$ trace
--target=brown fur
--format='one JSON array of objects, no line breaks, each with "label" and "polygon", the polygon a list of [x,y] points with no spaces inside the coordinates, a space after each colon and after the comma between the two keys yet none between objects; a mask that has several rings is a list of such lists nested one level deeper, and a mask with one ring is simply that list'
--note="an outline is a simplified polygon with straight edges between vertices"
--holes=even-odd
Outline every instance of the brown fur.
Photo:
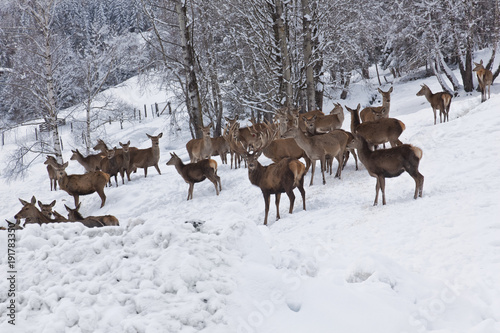
[{"label": "brown fur", "polygon": [[277,210],[276,220],[280,219],[279,208],[281,193],[285,193],[289,196],[290,203],[289,214],[293,212],[295,197],[293,190],[296,186],[301,194],[303,202],[303,209],[306,210],[305,193],[303,186],[305,171],[305,167],[300,161],[290,158],[285,158],[278,162],[267,166],[263,166],[258,162],[258,158],[275,137],[276,133],[271,133],[270,127],[266,127],[266,131],[260,134],[260,139],[257,146],[254,149],[253,153],[248,152],[243,145],[234,138],[232,131],[230,131],[227,137],[229,143],[232,149],[236,151],[246,159],[248,166],[248,175],[250,182],[260,188],[264,197],[265,205],[265,214],[264,225],[268,225],[267,224],[271,193],[275,195],[276,212]]},{"label": "brown fur", "polygon": [[350,144],[358,149],[358,154],[362,163],[364,164],[369,174],[373,177],[377,178],[376,193],[374,205],[378,205],[378,198],[379,190],[382,190],[382,197],[383,205],[386,205],[385,194],[385,178],[397,177],[406,171],[415,181],[415,187],[414,200],[423,195],[423,188],[424,176],[418,170],[419,164],[423,154],[420,148],[405,144],[388,149],[374,151],[370,150],[367,142],[362,136],[358,136]]},{"label": "brown fur", "polygon": [[[490,88],[493,82],[493,75],[491,71],[487,69],[484,68],[483,64],[483,60],[480,60],[480,63],[474,63],[476,67],[472,71],[476,71],[478,82],[478,84],[482,94],[481,97],[481,102],[483,102],[490,98]],[[488,97],[486,99],[486,92],[488,93]]]},{"label": "brown fur", "polygon": [[217,161],[210,159],[204,159],[200,161],[193,163],[184,164],[181,160],[175,153],[171,153],[171,159],[165,164],[170,165],[174,165],[177,171],[182,177],[189,185],[188,194],[187,200],[193,199],[193,194],[194,184],[202,181],[208,178],[215,186],[216,194],[219,195],[219,191],[221,191],[221,183],[220,178],[217,174]]},{"label": "brown fur", "polygon": [[405,128],[404,123],[397,119],[393,118],[382,118],[375,121],[371,121],[359,124],[359,110],[360,106],[358,103],[357,109],[351,109],[346,106],[346,108],[351,114],[351,130],[353,134],[358,134],[364,137],[371,147],[390,142],[391,146],[394,147],[402,144],[399,137]]},{"label": "brown fur", "polygon": [[99,171],[95,171],[80,175],[69,175],[65,172],[68,162],[59,167],[56,165],[51,164],[51,160],[46,160],[45,164],[50,164],[56,169],[58,181],[61,189],[74,197],[75,205],[76,207],[79,202],[79,196],[91,194],[97,192],[101,199],[101,207],[104,206],[106,199],[104,189],[110,178],[109,174]]},{"label": "brown fur", "polygon": [[[440,123],[444,122],[449,121],[449,111],[451,103],[451,99],[452,97],[449,93],[445,92],[440,92],[433,94],[429,87],[427,85],[423,84],[420,91],[415,95],[420,96],[425,96],[428,101],[431,105],[434,115],[434,125],[436,125],[436,110],[439,110]],[[443,116],[444,119],[442,119],[442,114]]]},{"label": "brown fur", "polygon": [[45,216],[51,220],[53,215],[53,220],[59,222],[64,222],[68,221],[66,218],[56,211],[53,211],[53,207],[55,206],[57,200],[53,200],[50,204],[44,204],[40,201],[38,201],[38,204],[40,208],[41,213]]},{"label": "brown fur", "polygon": [[106,156],[102,154],[89,155],[85,157],[80,153],[78,149],[74,150],[72,150],[72,155],[69,160],[75,160],[77,161],[85,168],[86,172],[89,172],[97,170],[100,166],[101,160]]},{"label": "brown fur", "polygon": [[111,215],[97,216],[93,216],[83,217],[79,212],[80,206],[81,208],[81,203],[79,203],[74,210],[65,205],[65,207],[68,212],[68,219],[72,221],[76,221],[84,223],[84,225],[89,226],[97,227],[106,226],[119,226],[119,221],[115,216]]},{"label": "brown fur", "polygon": [[202,127],[203,138],[199,139],[191,139],[186,145],[186,149],[190,157],[191,163],[197,162],[204,159],[210,158],[212,153],[212,141],[210,135],[211,124],[205,127]]},{"label": "brown fur", "polygon": [[147,170],[149,166],[154,166],[158,173],[161,174],[158,164],[160,157],[159,139],[162,137],[162,132],[156,136],[152,136],[148,134],[145,134],[151,139],[152,147],[144,149],[138,149],[130,152],[130,161],[131,169],[140,168],[144,168],[144,176],[147,177]]},{"label": "brown fur", "polygon": [[363,109],[360,113],[360,118],[362,122],[373,121],[383,118],[388,118],[390,110],[390,95],[393,90],[392,86],[387,92],[383,92],[379,87],[378,89],[379,93],[383,96],[383,105],[376,107],[367,107]]},{"label": "brown fur", "polygon": [[[57,175],[56,171],[52,165],[50,164],[48,164],[46,168],[48,173],[50,184],[51,191],[54,190],[54,191],[57,190]],[[49,155],[49,156],[46,157],[48,161],[50,159],[52,164],[56,164],[58,165],[57,161],[55,158],[55,157]]]}]

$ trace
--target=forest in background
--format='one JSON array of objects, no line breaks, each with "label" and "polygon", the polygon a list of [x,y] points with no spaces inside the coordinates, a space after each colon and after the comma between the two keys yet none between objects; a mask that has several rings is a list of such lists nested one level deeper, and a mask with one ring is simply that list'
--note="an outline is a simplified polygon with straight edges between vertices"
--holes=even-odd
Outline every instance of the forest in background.
[{"label": "forest in background", "polygon": [[[487,48],[493,50],[490,59],[484,59],[485,66],[498,76],[500,68],[491,68],[500,38],[499,23],[499,0],[450,0],[416,1],[314,0],[190,0],[4,0],[0,7],[0,128],[6,129],[16,124],[42,118],[52,131],[51,141],[41,145],[40,150],[61,157],[61,146],[57,129],[59,111],[74,105],[84,105],[87,112],[87,151],[92,143],[91,133],[99,123],[100,110],[118,110],[123,113],[127,106],[98,99],[99,93],[135,75],[140,75],[147,80],[150,74],[160,75],[163,89],[177,92],[178,103],[188,110],[193,137],[201,137],[201,126],[213,123],[213,136],[221,135],[223,115],[251,114],[258,119],[271,117],[276,110],[284,106],[296,106],[305,111],[323,108],[323,98],[346,97],[353,74],[369,78],[369,68],[391,73],[393,77],[435,75],[443,89],[454,94],[473,91],[473,56],[475,51]],[[452,70],[458,68],[462,77],[456,77]],[[379,83],[385,83],[387,76],[379,76]]]}]

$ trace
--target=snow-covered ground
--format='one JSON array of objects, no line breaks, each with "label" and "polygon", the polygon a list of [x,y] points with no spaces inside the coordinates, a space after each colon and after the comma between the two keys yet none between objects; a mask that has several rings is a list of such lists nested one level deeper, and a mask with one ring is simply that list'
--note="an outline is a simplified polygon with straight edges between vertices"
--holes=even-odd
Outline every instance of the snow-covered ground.
[{"label": "snow-covered ground", "polygon": [[[0,233],[0,332],[7,332],[251,332],[268,333],[285,332],[408,333],[419,332],[454,333],[458,332],[485,333],[500,332],[500,151],[496,145],[500,143],[500,84],[493,85],[491,99],[482,104],[478,92],[452,99],[450,122],[434,126],[431,108],[426,99],[415,95],[424,82],[435,92],[440,90],[436,80],[432,77],[404,83],[395,81],[390,114],[407,124],[401,140],[419,147],[425,152],[419,168],[425,178],[423,199],[413,200],[414,181],[407,173],[386,181],[387,206],[373,206],[375,181],[362,166],[356,172],[351,158],[342,174],[342,181],[328,175],[326,185],[321,185],[319,172],[312,187],[306,186],[307,211],[303,211],[298,191],[293,215],[288,214],[288,197],[282,195],[281,220],[274,222],[275,208],[272,198],[269,226],[263,226],[264,204],[260,189],[250,184],[246,169],[234,169],[218,163],[223,190],[217,197],[213,185],[207,181],[195,185],[193,201],[186,201],[188,186],[172,167],[165,165],[173,151],[188,162],[185,146],[190,132],[172,130],[169,116],[128,123],[122,131],[117,123],[107,126],[105,141],[114,146],[130,139],[133,146],[144,148],[151,144],[145,133],[156,135],[162,131],[160,164],[161,176],[151,167],[145,179],[141,170],[132,175],[132,182],[105,189],[107,200],[103,209],[96,194],[81,197],[83,215],[116,215],[121,226],[89,230],[78,224],[30,225],[17,233],[15,264],[16,298],[9,297],[7,232]],[[33,195],[45,204],[57,199],[56,210],[65,214],[64,204],[74,208],[73,198],[63,191],[51,191],[42,156],[32,164],[28,178],[10,181],[0,178],[0,218],[11,220],[22,207],[18,199],[30,200]],[[140,107],[145,102],[155,102],[162,93],[152,89],[140,95],[134,79],[113,93]],[[359,83],[349,100],[340,103],[354,108],[359,102],[364,106],[376,87]],[[83,148],[67,128],[63,128],[64,158],[69,161],[70,148]],[[1,171],[15,146],[11,140],[0,148]],[[16,326],[8,324],[10,299],[16,302]],[[83,173],[83,167],[71,160],[67,173]],[[347,111],[343,129],[350,129],[350,118]],[[22,141],[25,133],[23,128],[15,137]],[[262,165],[270,161],[261,156]]]}]

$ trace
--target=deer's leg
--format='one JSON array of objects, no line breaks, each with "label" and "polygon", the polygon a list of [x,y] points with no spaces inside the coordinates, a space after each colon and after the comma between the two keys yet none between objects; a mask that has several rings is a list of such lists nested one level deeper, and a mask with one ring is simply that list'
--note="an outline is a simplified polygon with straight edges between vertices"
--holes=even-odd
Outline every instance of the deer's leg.
[{"label": "deer's leg", "polygon": [[289,213],[292,214],[294,206],[295,196],[293,192],[293,188],[286,192],[289,198],[290,202]]},{"label": "deer's leg", "polygon": [[327,184],[326,183],[324,171],[325,171],[326,158],[324,156],[321,160],[320,167],[321,165],[321,170],[323,182],[323,185]]},{"label": "deer's leg", "polygon": [[380,187],[379,178],[377,175],[376,180],[377,178],[376,185],[376,194],[374,202],[373,206],[374,205],[375,207],[378,203],[378,198]]},{"label": "deer's leg", "polygon": [[384,176],[379,176],[379,183],[382,194],[382,199],[383,205],[386,205],[385,194],[385,180]]},{"label": "deer's leg", "polygon": [[77,194],[73,195],[75,204],[75,207],[77,207],[79,202],[79,196],[80,195]]},{"label": "deer's leg", "polygon": [[311,160],[311,178],[309,186],[312,186],[313,184],[314,175],[315,171],[316,162],[315,160]]},{"label": "deer's leg", "polygon": [[434,125],[436,125],[436,110],[433,106],[434,120]]},{"label": "deer's leg", "polygon": [[101,199],[101,207],[100,205],[101,209],[105,204],[106,200],[106,196],[104,192],[104,189],[99,189],[101,190],[97,190],[97,192],[99,196]]},{"label": "deer's leg", "polygon": [[279,208],[280,201],[281,195],[281,193],[276,193],[275,196],[276,213],[276,220],[279,220],[280,219]]},{"label": "deer's leg", "polygon": [[338,166],[336,174],[335,178],[336,177],[339,177],[337,178],[341,179],[341,173],[343,168],[342,163],[344,155],[342,151],[336,158],[338,162]]},{"label": "deer's leg", "polygon": [[270,195],[269,193],[265,193],[263,192],[264,199],[265,203],[265,214],[264,225],[267,225],[267,221],[269,209],[270,201]]},{"label": "deer's leg", "polygon": [[148,167],[144,167],[144,173],[145,179],[147,176],[147,171]]},{"label": "deer's leg", "polygon": [[301,179],[299,186],[296,187],[298,188],[302,198],[303,204],[303,209],[305,212],[306,208],[305,195],[305,191],[303,187],[303,179]]},{"label": "deer's leg", "polygon": [[159,174],[161,175],[161,172],[159,168],[158,164],[155,164],[154,166]]},{"label": "deer's leg", "polygon": [[191,183],[190,181],[188,191],[188,195],[187,200],[189,200],[193,198],[193,195],[194,183]]}]

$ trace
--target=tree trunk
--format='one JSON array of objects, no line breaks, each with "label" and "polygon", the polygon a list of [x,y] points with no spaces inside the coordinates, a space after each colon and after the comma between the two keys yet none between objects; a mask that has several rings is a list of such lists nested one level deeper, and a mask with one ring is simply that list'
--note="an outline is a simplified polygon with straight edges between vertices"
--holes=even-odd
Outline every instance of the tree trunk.
[{"label": "tree trunk", "polygon": [[186,3],[182,1],[178,0],[175,3],[175,7],[178,18],[179,28],[180,28],[181,42],[183,54],[183,62],[186,78],[187,99],[189,99],[188,110],[189,116],[195,132],[196,138],[202,138],[202,129],[203,123],[201,106],[199,90],[196,73],[196,66],[194,54],[194,51],[190,37],[190,30],[187,21],[188,21]]},{"label": "tree trunk", "polygon": [[49,116],[48,119],[49,119],[52,131],[52,137],[53,149],[57,162],[61,164],[63,163],[62,152],[58,130],[57,117],[58,112],[56,98],[56,91],[54,83],[54,79],[52,55],[51,42],[50,19],[49,15],[39,15],[40,19],[42,19],[41,26],[45,42],[44,47],[43,54],[45,69],[45,81],[47,92],[47,107]]},{"label": "tree trunk", "polygon": [[303,26],[303,30],[304,38],[303,42],[304,62],[306,77],[306,85],[307,107],[307,111],[317,110],[315,93],[316,91],[314,76],[314,71],[312,57],[311,22],[311,12],[309,6],[309,0],[301,0],[303,16],[302,20]]},{"label": "tree trunk", "polygon": [[293,91],[291,79],[291,63],[288,51],[288,45],[287,34],[285,24],[283,20],[283,4],[281,0],[275,0],[275,6],[276,14],[274,23],[277,28],[278,41],[280,49],[282,64],[282,73],[284,88],[285,106],[291,106],[293,99]]}]

